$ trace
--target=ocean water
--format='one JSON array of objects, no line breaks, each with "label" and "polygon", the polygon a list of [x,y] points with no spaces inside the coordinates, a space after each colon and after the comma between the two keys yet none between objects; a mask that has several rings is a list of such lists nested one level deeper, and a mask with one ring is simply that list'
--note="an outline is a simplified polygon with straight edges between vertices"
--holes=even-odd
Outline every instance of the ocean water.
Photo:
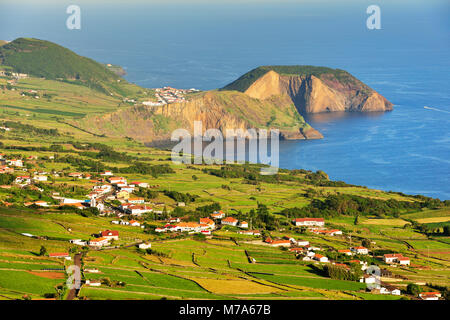
[{"label": "ocean water", "polygon": [[362,0],[334,1],[328,0],[232,1],[219,0],[213,1],[141,1],[113,2],[80,0],[82,30],[69,30],[64,26],[68,16],[65,11],[71,1],[48,1],[38,4],[23,0],[4,0],[0,5],[0,39],[11,40],[21,36],[41,38],[61,44],[80,54],[101,62],[122,65],[127,71],[127,80],[149,88],[166,86],[207,90],[222,87],[251,69],[261,65],[284,64],[302,64],[319,65],[345,69],[379,92],[396,105],[393,112],[370,114],[320,114],[306,117],[307,121],[325,136],[323,140],[300,141],[282,141],[280,147],[280,166],[284,168],[301,168],[326,171],[331,178],[374,188],[450,199],[450,6],[448,1],[435,0],[423,1],[414,0],[376,1],[381,9],[381,30],[367,30],[366,25],[366,9],[373,2]]}]

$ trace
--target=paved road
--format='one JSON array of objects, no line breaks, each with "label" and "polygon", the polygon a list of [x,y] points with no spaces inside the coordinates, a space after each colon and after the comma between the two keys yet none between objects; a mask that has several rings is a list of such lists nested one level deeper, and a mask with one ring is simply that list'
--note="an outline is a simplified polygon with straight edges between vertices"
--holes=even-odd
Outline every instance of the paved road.
[{"label": "paved road", "polygon": [[[68,296],[67,295],[67,300],[73,300],[76,296],[79,289],[76,289],[74,288],[70,290]],[[80,268],[80,274],[81,272],[81,254],[79,253],[75,255],[74,260],[74,264]]]}]

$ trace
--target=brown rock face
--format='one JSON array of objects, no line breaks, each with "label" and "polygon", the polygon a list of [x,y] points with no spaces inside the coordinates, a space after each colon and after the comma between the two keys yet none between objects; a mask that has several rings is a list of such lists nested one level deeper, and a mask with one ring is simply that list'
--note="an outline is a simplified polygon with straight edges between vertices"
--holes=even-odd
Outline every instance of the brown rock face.
[{"label": "brown rock face", "polygon": [[136,106],[122,109],[105,115],[88,117],[74,124],[94,134],[103,134],[109,137],[131,137],[139,141],[154,145],[161,145],[170,140],[172,132],[177,129],[186,129],[193,137],[194,133],[194,121],[202,121],[202,135],[208,129],[219,129],[225,137],[228,130],[233,130],[238,134],[238,130],[246,131],[248,129],[279,129],[281,139],[319,139],[323,137],[320,133],[308,125],[298,113],[289,96],[285,95],[273,95],[277,92],[272,90],[271,96],[264,100],[250,97],[243,93],[232,91],[209,91],[189,101],[154,107],[148,106]]},{"label": "brown rock face", "polygon": [[248,96],[259,99],[267,99],[272,96],[277,95],[287,95],[291,98],[297,109],[301,114],[314,113],[344,111],[374,112],[391,111],[393,106],[388,100],[372,89],[355,78],[337,79],[331,74],[322,74],[320,78],[313,75],[304,75],[300,76],[290,75],[281,75],[272,70],[254,82],[245,92]]}]

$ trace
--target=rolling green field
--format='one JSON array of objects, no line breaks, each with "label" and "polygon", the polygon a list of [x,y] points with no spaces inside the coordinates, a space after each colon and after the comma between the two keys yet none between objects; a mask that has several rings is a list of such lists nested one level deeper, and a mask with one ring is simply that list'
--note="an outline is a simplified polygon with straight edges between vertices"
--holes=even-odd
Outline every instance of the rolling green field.
[{"label": "rolling green field", "polygon": [[[166,223],[167,218],[159,215],[144,215],[139,219],[144,228],[110,224],[119,217],[113,214],[103,216],[59,207],[52,197],[55,192],[70,198],[85,199],[91,188],[99,184],[99,172],[109,169],[131,181],[147,182],[152,187],[145,200],[155,209],[193,222],[213,212],[204,206],[218,205],[227,214],[249,222],[266,236],[307,240],[336,262],[347,262],[346,257],[336,256],[337,250],[364,244],[370,246],[370,256],[357,258],[376,264],[397,276],[391,284],[401,289],[405,299],[417,298],[406,293],[406,285],[417,282],[427,290],[435,290],[434,285],[449,287],[450,240],[443,230],[450,216],[448,204],[435,199],[370,189],[331,181],[319,172],[281,170],[275,178],[251,175],[260,168],[249,165],[238,167],[215,165],[182,165],[172,163],[169,151],[150,148],[130,138],[114,138],[96,135],[75,125],[87,117],[133,107],[116,94],[109,95],[85,86],[54,80],[29,78],[16,81],[15,90],[3,88],[0,95],[0,121],[16,124],[17,129],[1,133],[0,152],[10,158],[36,156],[35,160],[25,161],[27,171],[16,169],[13,177],[45,171],[50,178],[47,182],[36,183],[31,187],[22,187],[12,182],[3,183],[9,186],[0,190],[0,299],[41,299],[51,296],[57,299],[66,299],[68,291],[64,284],[68,276],[64,270],[73,263],[75,253],[82,253],[82,287],[76,299],[367,299],[394,300],[400,297],[370,294],[362,282],[334,279],[319,271],[321,264],[314,261],[304,261],[292,252],[264,244],[263,237],[238,234],[238,227],[224,227],[215,231],[208,238],[184,234],[156,234],[153,229]],[[292,226],[291,218],[304,216],[325,217],[326,227],[343,230],[343,236],[318,235]],[[110,247],[99,250],[83,248],[68,243],[72,239],[89,240],[106,228],[119,231],[121,237]],[[382,261],[383,253],[400,253],[411,259],[411,267],[389,266]],[[127,92],[127,98],[144,99],[153,93],[129,84],[123,84],[119,89]],[[40,255],[42,246],[48,253],[71,252],[71,261]],[[44,199],[56,205],[48,208],[26,207],[25,203]],[[73,172],[91,173],[92,179],[73,179],[67,175]],[[138,250],[136,244],[150,240],[153,252]],[[184,207],[179,207],[174,191],[190,199]],[[85,280],[101,280],[101,287],[91,287],[85,284]],[[20,94],[31,90],[39,91],[40,99]],[[88,268],[97,268],[100,273],[87,273]],[[156,172],[163,167],[172,169],[164,173]]]}]

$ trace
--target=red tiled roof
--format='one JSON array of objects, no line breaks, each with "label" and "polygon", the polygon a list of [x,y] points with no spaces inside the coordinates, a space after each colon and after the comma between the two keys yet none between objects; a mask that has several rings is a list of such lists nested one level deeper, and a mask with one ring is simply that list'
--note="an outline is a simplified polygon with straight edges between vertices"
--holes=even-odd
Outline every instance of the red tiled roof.
[{"label": "red tiled roof", "polygon": [[102,237],[111,236],[119,236],[119,232],[115,230],[106,230],[101,232]]},{"label": "red tiled roof", "polygon": [[49,256],[52,257],[65,257],[70,255],[67,253],[50,253]]}]

